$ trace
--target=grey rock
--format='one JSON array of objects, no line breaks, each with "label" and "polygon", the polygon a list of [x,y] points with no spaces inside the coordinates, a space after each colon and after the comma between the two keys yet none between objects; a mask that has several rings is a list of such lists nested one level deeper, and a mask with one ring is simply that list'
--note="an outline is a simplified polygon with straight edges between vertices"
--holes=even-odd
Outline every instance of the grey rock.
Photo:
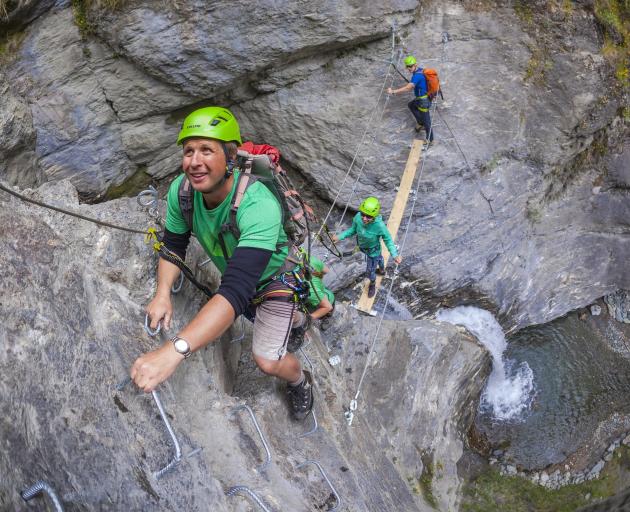
[{"label": "grey rock", "polygon": [[594,467],[592,468],[588,474],[588,479],[593,479],[598,477],[605,464],[605,461],[601,460],[600,461],[596,463]]},{"label": "grey rock", "polygon": [[601,314],[602,310],[600,306],[596,304],[590,307],[591,314],[594,316],[598,316]]},{"label": "grey rock", "polygon": [[630,323],[630,293],[626,290],[618,290],[613,293],[606,295],[604,298],[605,303],[607,304],[610,316],[614,318],[619,322]]},{"label": "grey rock", "polygon": [[[141,235],[100,228],[83,220],[31,206],[0,194],[0,216],[15,237],[0,255],[4,293],[0,331],[0,368],[4,417],[0,435],[11,443],[0,464],[3,475],[0,491],[7,509],[19,509],[21,499],[16,491],[45,476],[69,508],[139,510],[189,509],[199,501],[217,511],[232,510],[232,502],[222,494],[230,485],[247,484],[275,509],[304,510],[327,499],[317,492],[310,471],[296,471],[295,466],[305,458],[317,458],[351,510],[429,510],[428,505],[408,487],[408,474],[420,478],[427,463],[434,466],[433,494],[446,510],[457,506],[460,481],[456,470],[489,366],[489,356],[473,339],[451,326],[430,321],[382,322],[380,342],[369,368],[352,428],[348,428],[341,412],[354,391],[366,359],[366,340],[374,333],[379,319],[366,318],[340,303],[326,336],[345,335],[342,361],[354,371],[341,375],[327,364],[328,353],[316,330],[306,351],[316,370],[317,410],[321,431],[306,439],[296,437],[310,427],[290,420],[281,388],[253,367],[249,346],[230,343],[233,333],[193,355],[159,390],[184,456],[200,447],[203,451],[185,460],[170,474],[157,481],[152,474],[172,457],[173,449],[152,399],[131,386],[117,389],[136,357],[167,339],[171,333],[162,333],[158,339],[149,339],[143,329],[143,308],[155,289],[155,259]],[[30,197],[127,227],[143,227],[148,219],[134,199],[123,199],[92,206],[79,203],[77,192],[66,179],[24,192]],[[248,421],[230,416],[230,409],[244,399],[253,409],[272,450],[273,462],[264,476],[253,470],[261,461],[261,447]],[[188,282],[173,300],[175,313],[172,331],[177,332],[206,301]],[[193,269],[206,257],[195,243],[189,250],[188,261]],[[208,266],[198,277],[216,288],[219,276]],[[38,238],[28,236],[36,228]],[[245,328],[247,341],[252,329]]]}]

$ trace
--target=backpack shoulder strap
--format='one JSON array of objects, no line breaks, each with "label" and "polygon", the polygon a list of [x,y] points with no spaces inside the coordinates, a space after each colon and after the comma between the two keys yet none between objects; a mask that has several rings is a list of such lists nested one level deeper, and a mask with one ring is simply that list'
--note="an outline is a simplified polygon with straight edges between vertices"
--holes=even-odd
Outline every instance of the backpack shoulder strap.
[{"label": "backpack shoulder strap", "polygon": [[194,194],[191,184],[186,176],[184,176],[180,183],[178,190],[178,200],[180,211],[191,233],[193,229]]},{"label": "backpack shoulder strap", "polygon": [[[259,179],[246,170],[240,173],[238,179],[235,191],[231,201],[229,214],[227,222],[222,225],[218,237],[222,252],[226,262],[229,258],[223,234],[229,232],[238,240],[240,236],[240,231],[238,227],[236,216],[240,205],[248,188]],[[251,171],[251,162],[249,168]]]}]

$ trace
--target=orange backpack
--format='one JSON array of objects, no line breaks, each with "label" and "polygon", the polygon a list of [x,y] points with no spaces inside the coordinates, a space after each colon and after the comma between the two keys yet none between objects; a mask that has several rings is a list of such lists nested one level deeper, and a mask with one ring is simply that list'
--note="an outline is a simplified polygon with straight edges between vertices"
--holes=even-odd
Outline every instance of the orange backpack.
[{"label": "orange backpack", "polygon": [[441,94],[440,88],[440,84],[437,71],[431,68],[424,68],[423,72],[425,76],[427,84],[427,92],[428,96],[431,100],[436,97],[439,92]]}]

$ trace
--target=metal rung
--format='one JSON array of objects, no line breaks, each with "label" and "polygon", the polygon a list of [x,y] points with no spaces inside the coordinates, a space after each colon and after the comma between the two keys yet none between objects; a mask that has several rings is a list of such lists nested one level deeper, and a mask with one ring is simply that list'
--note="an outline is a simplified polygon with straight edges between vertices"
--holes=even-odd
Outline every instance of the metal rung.
[{"label": "metal rung", "polygon": [[202,268],[206,265],[211,262],[211,258],[208,258],[202,262],[197,264],[197,268],[201,269]]},{"label": "metal rung", "polygon": [[230,497],[236,495],[246,495],[250,497],[264,512],[272,512],[265,504],[252,490],[245,486],[235,486],[226,491],[226,496]]},{"label": "metal rung", "polygon": [[270,464],[272,459],[270,450],[267,442],[257,421],[253,411],[247,404],[243,404],[236,407],[231,410],[231,414],[233,415],[242,410],[246,410],[249,414],[255,427],[255,428],[259,435],[264,448],[266,453],[266,457],[264,462],[256,468],[260,472],[264,471]]},{"label": "metal rung", "polygon": [[53,503],[56,512],[63,512],[63,509],[58,497],[53,489],[46,481],[40,480],[25,490],[21,492],[21,496],[23,500],[27,502],[36,496],[43,492],[47,493]]},{"label": "metal rung", "polygon": [[149,326],[149,316],[147,313],[145,316],[144,328],[148,335],[152,337],[154,337],[160,333],[162,325],[160,320],[155,331],[152,330]]},{"label": "metal rung", "polygon": [[245,336],[245,329],[244,318],[241,314],[240,318],[241,330],[241,334],[238,336],[230,340],[230,343],[235,343],[239,342],[243,340]]},{"label": "metal rung", "polygon": [[318,429],[318,424],[314,409],[313,411],[312,409],[310,415],[313,419],[313,427],[308,431],[304,433],[299,435],[298,438],[304,438],[309,436],[315,433]]},{"label": "metal rung", "polygon": [[336,505],[327,512],[334,512],[341,504],[341,499],[336,490],[327,476],[322,467],[317,461],[311,460],[307,460],[296,467],[296,469],[300,469],[305,466],[310,464],[311,465],[315,465],[330,488],[337,501]]},{"label": "metal rung", "polygon": [[157,480],[169,471],[178,465],[181,459],[181,451],[179,443],[171,426],[160,399],[157,391],[152,391],[152,395],[169,434],[173,442],[175,451],[174,457],[166,466],[154,473],[154,476]]},{"label": "metal rung", "polygon": [[153,206],[157,205],[158,195],[156,188],[151,185],[147,189],[138,193],[137,197],[137,201],[140,206],[147,207]]},{"label": "metal rung", "polygon": [[184,276],[183,272],[180,272],[179,277],[177,283],[173,284],[171,291],[173,294],[177,294],[181,289],[184,281]]}]

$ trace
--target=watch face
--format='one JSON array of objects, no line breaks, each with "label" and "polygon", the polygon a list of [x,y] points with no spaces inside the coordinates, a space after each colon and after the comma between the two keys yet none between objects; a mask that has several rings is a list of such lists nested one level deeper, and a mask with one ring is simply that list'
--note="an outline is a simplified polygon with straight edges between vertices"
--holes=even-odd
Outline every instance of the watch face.
[{"label": "watch face", "polygon": [[189,346],[187,342],[185,340],[181,339],[177,339],[174,343],[175,348],[177,352],[184,354],[189,351]]}]

